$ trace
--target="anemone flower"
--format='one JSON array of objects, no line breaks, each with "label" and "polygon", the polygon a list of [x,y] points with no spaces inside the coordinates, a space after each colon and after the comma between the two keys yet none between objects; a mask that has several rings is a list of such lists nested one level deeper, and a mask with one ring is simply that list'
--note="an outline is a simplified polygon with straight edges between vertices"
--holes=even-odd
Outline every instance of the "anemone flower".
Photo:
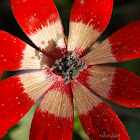
[{"label": "anemone flower", "polygon": [[1,92],[0,97],[0,138],[4,135],[8,129],[17,123],[29,110],[44,93],[44,95],[36,111],[31,125],[30,136],[30,140],[71,140],[72,136],[73,128],[74,111],[73,106],[73,96],[76,105],[80,120],[85,131],[92,140],[111,139],[126,140],[130,139],[124,126],[112,109],[97,96],[100,96],[114,103],[130,108],[140,107],[140,78],[131,72],[122,68],[99,65],[96,64],[113,63],[127,61],[138,58],[140,57],[140,21],[132,23],[122,28],[106,39],[89,53],[85,53],[99,37],[105,29],[109,22],[113,5],[113,0],[75,0],[72,7],[70,19],[70,25],[68,41],[68,46],[66,43],[61,21],[53,0],[11,0],[12,11],[18,23],[25,33],[39,49],[37,50],[16,37],[4,31],[0,31],[0,65],[1,73],[4,71],[30,70],[35,69],[36,71],[13,76],[0,81],[0,88]]}]

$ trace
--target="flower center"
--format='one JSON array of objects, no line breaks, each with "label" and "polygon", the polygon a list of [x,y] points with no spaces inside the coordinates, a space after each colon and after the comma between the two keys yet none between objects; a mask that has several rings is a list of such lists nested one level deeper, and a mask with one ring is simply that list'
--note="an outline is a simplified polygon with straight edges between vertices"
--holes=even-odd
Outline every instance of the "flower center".
[{"label": "flower center", "polygon": [[70,79],[76,81],[78,80],[74,79],[79,76],[79,72],[82,71],[87,68],[87,67],[86,63],[79,59],[80,58],[76,55],[72,56],[72,52],[73,53],[71,50],[70,52],[66,52],[68,53],[62,56],[64,57],[61,58],[56,60],[54,65],[50,68],[55,74],[58,74],[62,76],[64,80],[65,85],[66,84],[70,82]]}]

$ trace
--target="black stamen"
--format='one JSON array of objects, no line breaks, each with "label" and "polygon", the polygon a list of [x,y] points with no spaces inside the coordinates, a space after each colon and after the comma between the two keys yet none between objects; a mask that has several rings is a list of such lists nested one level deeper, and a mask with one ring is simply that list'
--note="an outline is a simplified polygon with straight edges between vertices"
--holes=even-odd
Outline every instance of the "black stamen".
[{"label": "black stamen", "polygon": [[87,67],[86,63],[79,59],[80,58],[76,55],[72,56],[72,53],[74,52],[70,51],[65,55],[63,55],[63,57],[55,61],[55,63],[50,69],[57,74],[60,74],[64,79],[64,83],[67,84],[70,82],[69,79],[76,81],[78,80],[74,79],[79,76],[79,72],[82,71],[87,68]]}]

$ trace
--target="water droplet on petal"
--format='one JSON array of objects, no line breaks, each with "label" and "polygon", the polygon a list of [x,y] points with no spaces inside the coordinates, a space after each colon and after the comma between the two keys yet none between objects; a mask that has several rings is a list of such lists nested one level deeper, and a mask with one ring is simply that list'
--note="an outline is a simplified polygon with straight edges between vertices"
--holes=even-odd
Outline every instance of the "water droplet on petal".
[{"label": "water droplet on petal", "polygon": [[18,97],[15,98],[18,99]]},{"label": "water droplet on petal", "polygon": [[60,128],[60,126],[57,127]]}]

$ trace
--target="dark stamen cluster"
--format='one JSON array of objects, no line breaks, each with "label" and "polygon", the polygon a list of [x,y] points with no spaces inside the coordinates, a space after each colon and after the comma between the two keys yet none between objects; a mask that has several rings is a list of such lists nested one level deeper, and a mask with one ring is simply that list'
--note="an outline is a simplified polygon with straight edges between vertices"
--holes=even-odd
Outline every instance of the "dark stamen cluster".
[{"label": "dark stamen cluster", "polygon": [[64,83],[66,84],[70,82],[69,79],[76,81],[76,79],[75,78],[79,76],[79,72],[82,71],[87,68],[86,62],[85,64],[82,60],[81,61],[77,55],[72,56],[72,52],[73,53],[71,50],[70,52],[66,52],[68,53],[61,58],[56,60],[55,63],[51,68],[51,70],[57,74],[63,75],[62,76],[64,79]]}]

